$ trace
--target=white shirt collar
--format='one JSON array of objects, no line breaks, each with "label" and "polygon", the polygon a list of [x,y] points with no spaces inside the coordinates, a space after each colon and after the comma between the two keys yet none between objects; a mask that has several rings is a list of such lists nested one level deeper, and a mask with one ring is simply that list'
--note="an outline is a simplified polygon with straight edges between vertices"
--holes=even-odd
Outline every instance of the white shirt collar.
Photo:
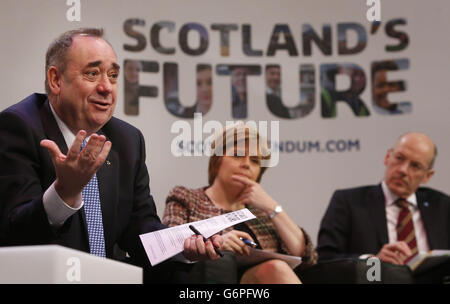
[{"label": "white shirt collar", "polygon": [[[75,140],[76,136],[62,120],[57,114],[51,104],[49,102],[51,110],[61,132],[68,148],[69,150]],[[89,140],[90,136],[86,138],[87,142]]]},{"label": "white shirt collar", "polygon": [[[382,189],[384,194],[386,205],[387,206],[394,204],[394,203],[398,198],[398,196],[397,196],[391,192],[384,180],[383,180],[381,186],[382,184]],[[417,199],[415,193],[413,193],[406,199],[409,204],[415,206],[413,207],[417,207]]]}]

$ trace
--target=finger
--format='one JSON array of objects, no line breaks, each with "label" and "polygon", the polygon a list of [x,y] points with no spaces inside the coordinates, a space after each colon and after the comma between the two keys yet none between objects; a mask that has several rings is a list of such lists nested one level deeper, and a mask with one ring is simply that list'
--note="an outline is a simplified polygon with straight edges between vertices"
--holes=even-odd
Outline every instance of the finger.
[{"label": "finger", "polygon": [[190,241],[190,237],[186,239],[185,238],[184,245],[184,252],[186,252],[186,254],[189,250]]},{"label": "finger", "polygon": [[250,199],[253,195],[254,191],[253,193],[252,187],[247,187],[245,190],[240,193],[239,197],[243,199]]},{"label": "finger", "polygon": [[83,150],[85,152],[90,155],[95,160],[100,153],[104,144],[106,137],[102,135],[93,134]]},{"label": "finger", "polygon": [[401,241],[397,243],[398,250],[402,252],[405,256],[410,256],[412,253],[411,249],[409,247],[406,242],[402,241]]},{"label": "finger", "polygon": [[241,238],[241,237],[249,240],[253,242],[254,242],[254,240],[251,236],[251,235],[243,231],[235,230],[233,230],[238,237]]},{"label": "finger", "polygon": [[191,248],[192,236],[186,239],[185,240],[184,245],[184,249],[183,254],[187,259],[192,260],[193,258],[192,250]]},{"label": "finger", "polygon": [[108,156],[112,146],[112,144],[110,141],[106,141],[108,142],[105,142],[100,153],[98,155],[96,160],[96,164],[95,164],[97,168],[101,167],[105,161],[107,157]]},{"label": "finger", "polygon": [[394,243],[394,244],[393,248],[390,249],[388,253],[391,258],[395,259],[396,263],[396,264],[401,265],[403,264],[403,260],[402,256],[404,256],[400,250],[398,250],[398,246],[399,247],[397,243]]},{"label": "finger", "polygon": [[387,262],[392,264],[396,264],[395,258],[394,260],[389,254],[388,254],[384,252],[379,252],[381,253],[377,255],[378,258],[384,262]]},{"label": "finger", "polygon": [[244,197],[245,198],[239,198],[236,200],[236,204],[237,203],[241,205],[245,205],[250,204],[250,203],[249,199]]},{"label": "finger", "polygon": [[[242,255],[244,254],[243,247],[242,245],[237,242],[242,242],[239,240],[229,240],[228,245],[231,249],[231,251],[232,251],[237,254]],[[245,244],[244,245],[245,247]]]},{"label": "finger", "polygon": [[[195,242],[195,246],[194,248],[196,252],[202,256],[204,256],[206,254],[206,250],[204,240],[203,242],[203,237],[199,235],[198,237],[197,235]],[[212,247],[212,244],[211,245]]]},{"label": "finger", "polygon": [[383,255],[378,256],[378,257],[381,261],[393,264],[397,264],[397,262],[395,261],[396,260],[388,256],[381,254]]},{"label": "finger", "polygon": [[224,247],[227,250],[229,250],[235,253],[240,254],[242,253],[242,249],[240,244],[238,243],[241,242],[237,236],[236,236],[232,231],[228,233],[228,236],[225,242]]},{"label": "finger", "polygon": [[80,130],[77,134],[75,139],[67,154],[68,161],[69,160],[75,160],[77,159],[81,149],[82,144],[87,134],[86,131],[82,130]]},{"label": "finger", "polygon": [[233,242],[234,249],[235,247],[235,252],[236,252],[241,255],[244,255],[245,254],[245,250],[246,244],[241,241],[238,242],[240,243],[235,242],[234,244]]},{"label": "finger", "polygon": [[60,161],[64,161],[66,158],[67,157],[63,154],[61,152],[59,148],[56,144],[56,143],[50,140],[45,139],[40,142],[40,145],[48,150],[51,156],[53,163]]},{"label": "finger", "polygon": [[411,253],[411,251],[406,243],[402,241],[398,242],[395,243],[391,245],[393,245],[390,250],[392,251],[399,252],[404,255],[407,256],[409,256]]},{"label": "finger", "polygon": [[222,247],[221,246],[221,250],[234,252],[233,248],[230,247],[228,243],[224,243]]},{"label": "finger", "polygon": [[249,194],[245,193],[241,194],[240,194],[236,200],[238,202],[242,203],[247,202],[251,200],[251,196]]},{"label": "finger", "polygon": [[205,242],[205,247],[206,253],[209,258],[209,259],[214,260],[218,259],[219,256],[218,255],[215,251],[214,247],[211,241],[209,240],[207,240],[206,244]]},{"label": "finger", "polygon": [[97,143],[97,145],[95,149],[95,152],[97,156],[100,154],[103,148],[105,143],[106,143],[106,137],[104,135],[100,135],[98,138]]},{"label": "finger", "polygon": [[193,235],[195,236],[191,236],[190,240],[189,245],[188,251],[191,258],[191,259],[195,259],[196,249],[196,244],[197,236]]},{"label": "finger", "polygon": [[255,184],[255,182],[248,178],[244,176],[240,175],[232,175],[232,179],[236,180],[244,184],[244,185],[251,186]]},{"label": "finger", "polygon": [[99,135],[95,134],[92,134],[89,140],[86,144],[85,146],[80,153],[81,155],[81,159],[89,162],[93,162],[97,159],[97,155],[100,151],[103,144]]},{"label": "finger", "polygon": [[237,233],[233,234],[233,245],[235,246],[235,250],[240,254],[242,255],[246,254],[246,250],[248,246],[241,240]]},{"label": "finger", "polygon": [[222,236],[218,235],[214,235],[209,239],[212,241],[213,245],[214,246],[219,249],[221,249],[223,243],[223,239]]},{"label": "finger", "polygon": [[396,253],[397,252],[395,243],[391,244],[385,244],[377,256],[382,260],[393,264],[403,264],[402,260],[400,258]]},{"label": "finger", "polygon": [[93,151],[92,151],[96,158],[98,157],[103,149],[104,145],[106,141],[106,137],[103,135],[99,135],[97,138],[96,143],[95,141],[95,146],[93,147]]},{"label": "finger", "polygon": [[391,261],[391,263],[398,265],[402,265],[403,263],[403,261],[399,255],[396,251],[386,251],[385,254]]}]

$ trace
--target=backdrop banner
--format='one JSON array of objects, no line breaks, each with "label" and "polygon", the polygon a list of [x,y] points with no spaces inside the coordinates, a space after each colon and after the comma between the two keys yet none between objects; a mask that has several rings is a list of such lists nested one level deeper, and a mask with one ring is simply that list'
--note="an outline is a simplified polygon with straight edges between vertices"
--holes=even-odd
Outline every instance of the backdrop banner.
[{"label": "backdrop banner", "polygon": [[376,1],[346,0],[335,1],[299,0],[251,0],[241,1],[195,0],[189,1],[121,0],[71,1],[49,0],[1,0],[0,8],[1,67],[0,84],[3,95],[0,104],[1,111],[34,92],[44,92],[44,70],[45,52],[50,42],[66,30],[83,27],[100,27],[105,30],[106,38],[115,49],[121,68],[115,116],[128,122],[140,129],[145,137],[151,190],[157,204],[159,216],[163,214],[167,194],[176,184],[194,188],[206,186],[208,160],[204,140],[222,126],[239,121],[251,121],[269,140],[276,157],[260,181],[265,190],[284,207],[297,224],[309,231],[316,245],[319,225],[333,192],[337,189],[378,183],[383,179],[385,154],[401,134],[413,130],[427,133],[437,144],[439,155],[435,165],[437,171],[428,186],[449,193],[450,167],[450,143],[448,139],[450,108],[447,96],[450,40],[438,38],[450,28],[450,4],[446,0],[423,1],[418,0]]}]

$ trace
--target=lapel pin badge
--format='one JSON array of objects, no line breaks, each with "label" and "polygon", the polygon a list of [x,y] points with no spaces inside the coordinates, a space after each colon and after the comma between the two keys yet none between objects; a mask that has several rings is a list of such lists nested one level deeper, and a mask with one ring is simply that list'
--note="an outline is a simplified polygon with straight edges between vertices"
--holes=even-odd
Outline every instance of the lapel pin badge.
[{"label": "lapel pin badge", "polygon": [[424,206],[427,207],[429,207],[429,202],[425,201],[427,202],[424,202]]}]

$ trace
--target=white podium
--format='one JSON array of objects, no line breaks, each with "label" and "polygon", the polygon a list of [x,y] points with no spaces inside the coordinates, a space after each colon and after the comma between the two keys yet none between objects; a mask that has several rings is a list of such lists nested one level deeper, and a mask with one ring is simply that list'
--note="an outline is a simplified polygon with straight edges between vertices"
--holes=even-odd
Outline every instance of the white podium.
[{"label": "white podium", "polygon": [[0,284],[6,284],[10,283],[19,284],[33,284],[37,283],[46,284],[56,283],[57,284],[71,284],[75,283],[88,284],[142,284],[143,276],[143,272],[141,268],[109,259],[101,258],[79,251],[56,245],[39,246],[0,247]]}]

